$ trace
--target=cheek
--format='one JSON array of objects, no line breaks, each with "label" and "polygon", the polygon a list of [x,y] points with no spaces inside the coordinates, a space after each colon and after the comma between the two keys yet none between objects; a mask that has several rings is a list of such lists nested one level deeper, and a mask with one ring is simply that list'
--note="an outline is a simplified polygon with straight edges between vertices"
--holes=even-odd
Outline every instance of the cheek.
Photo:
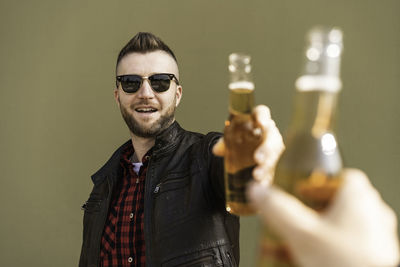
[{"label": "cheek", "polygon": [[121,106],[128,107],[130,106],[133,100],[132,97],[124,96],[120,95],[119,98],[119,102]]},{"label": "cheek", "polygon": [[161,103],[164,108],[167,107],[175,106],[176,101],[176,97],[175,94],[169,94],[161,99],[160,100]]}]

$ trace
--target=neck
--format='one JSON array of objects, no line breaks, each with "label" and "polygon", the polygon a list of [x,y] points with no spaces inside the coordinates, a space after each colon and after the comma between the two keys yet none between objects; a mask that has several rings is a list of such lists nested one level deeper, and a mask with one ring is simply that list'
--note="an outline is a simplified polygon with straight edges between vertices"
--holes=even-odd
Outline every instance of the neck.
[{"label": "neck", "polygon": [[297,92],[296,99],[296,107],[294,111],[294,116],[291,130],[299,132],[298,131],[312,132],[313,135],[318,136],[328,131],[334,130],[336,104],[337,100],[337,93],[318,91],[311,91],[309,92]]},{"label": "neck", "polygon": [[131,138],[133,147],[135,152],[134,151],[133,160],[135,162],[141,162],[144,155],[154,146],[155,142],[155,138],[149,137],[151,138],[146,138],[137,136],[131,133]]}]

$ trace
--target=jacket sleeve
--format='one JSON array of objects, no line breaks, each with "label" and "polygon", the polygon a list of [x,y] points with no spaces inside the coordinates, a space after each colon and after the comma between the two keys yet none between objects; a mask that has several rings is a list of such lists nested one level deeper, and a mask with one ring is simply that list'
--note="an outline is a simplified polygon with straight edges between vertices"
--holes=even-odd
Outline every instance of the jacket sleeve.
[{"label": "jacket sleeve", "polygon": [[218,140],[222,137],[222,133],[213,132],[206,134],[203,147],[203,153],[204,157],[207,167],[209,182],[210,183],[216,199],[218,203],[221,203],[225,208],[225,197],[224,174],[224,162],[222,157],[215,156],[212,152],[213,147]]},{"label": "jacket sleeve", "polygon": [[222,157],[217,157],[212,153],[212,149],[216,142],[222,137],[221,133],[212,132],[206,135],[206,142],[204,154],[206,158],[206,162],[208,163],[208,170],[209,184],[211,184],[212,189],[213,193],[213,197],[215,200],[214,204],[225,214],[225,228],[229,237],[233,252],[235,260],[237,265],[239,265],[240,254],[239,245],[239,227],[240,229],[239,217],[226,212],[225,203],[225,191],[224,168],[224,161]]}]

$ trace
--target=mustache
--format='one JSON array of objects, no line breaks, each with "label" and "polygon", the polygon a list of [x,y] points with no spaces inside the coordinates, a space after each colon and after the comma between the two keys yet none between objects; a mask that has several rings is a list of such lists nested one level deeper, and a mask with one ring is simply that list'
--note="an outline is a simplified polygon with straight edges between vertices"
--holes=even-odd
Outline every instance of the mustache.
[{"label": "mustache", "polygon": [[143,100],[136,102],[130,105],[130,108],[133,109],[138,106],[150,106],[156,108],[160,107],[159,106],[158,103],[146,100]]}]

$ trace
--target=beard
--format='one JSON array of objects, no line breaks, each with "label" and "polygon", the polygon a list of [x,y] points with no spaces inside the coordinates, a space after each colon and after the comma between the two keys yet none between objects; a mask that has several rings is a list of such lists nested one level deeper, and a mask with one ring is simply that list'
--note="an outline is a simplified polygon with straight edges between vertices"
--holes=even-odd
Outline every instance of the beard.
[{"label": "beard", "polygon": [[176,97],[173,102],[167,109],[164,114],[161,114],[160,118],[149,126],[144,126],[133,117],[124,106],[120,105],[121,114],[131,132],[135,135],[140,137],[147,138],[155,137],[173,123],[174,120]]}]

